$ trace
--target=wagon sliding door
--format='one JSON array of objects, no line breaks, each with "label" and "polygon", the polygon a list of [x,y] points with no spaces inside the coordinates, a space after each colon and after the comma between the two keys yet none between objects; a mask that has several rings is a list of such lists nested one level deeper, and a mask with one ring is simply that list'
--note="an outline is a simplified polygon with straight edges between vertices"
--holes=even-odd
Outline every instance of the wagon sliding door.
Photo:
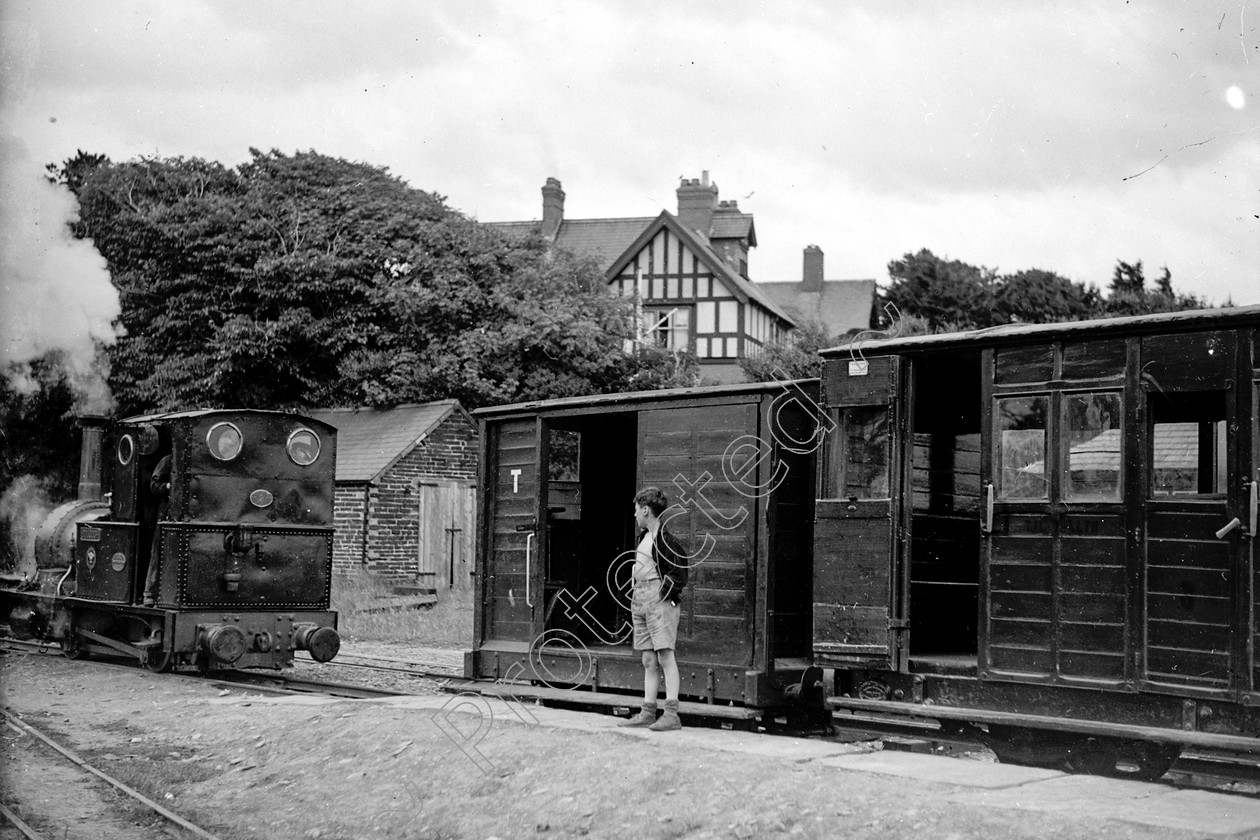
[{"label": "wagon sliding door", "polygon": [[821,478],[820,497],[816,507],[813,624],[815,661],[828,665],[903,670],[908,624],[903,614],[901,545],[898,537],[901,514],[901,494],[890,494],[890,487],[901,487],[904,407],[899,399],[902,361],[898,356],[828,362],[824,382],[824,396],[829,414],[835,422]]},{"label": "wagon sliding door", "polygon": [[546,517],[542,515],[547,483],[546,448],[542,444],[545,429],[541,419],[530,417],[488,422],[483,506],[484,526],[481,563],[482,639],[530,643],[541,631],[543,591],[542,560],[546,555]]}]

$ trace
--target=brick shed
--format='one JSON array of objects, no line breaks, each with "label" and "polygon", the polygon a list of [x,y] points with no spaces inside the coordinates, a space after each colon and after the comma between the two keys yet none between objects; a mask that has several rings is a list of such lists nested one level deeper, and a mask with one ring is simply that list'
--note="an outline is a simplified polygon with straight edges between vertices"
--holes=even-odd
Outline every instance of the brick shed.
[{"label": "brick shed", "polygon": [[338,428],[338,459],[336,471],[334,571],[342,576],[366,571],[402,589],[437,593],[470,589],[474,560],[475,532],[475,494],[478,452],[477,425],[455,400],[382,409],[366,408],[315,410],[309,414]]}]

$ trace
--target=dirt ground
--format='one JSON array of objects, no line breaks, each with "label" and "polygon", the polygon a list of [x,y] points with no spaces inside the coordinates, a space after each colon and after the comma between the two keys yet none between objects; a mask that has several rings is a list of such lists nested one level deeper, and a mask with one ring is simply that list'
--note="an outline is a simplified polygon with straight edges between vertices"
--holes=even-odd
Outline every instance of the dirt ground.
[{"label": "dirt ground", "polygon": [[[438,693],[398,702],[266,697],[255,691],[45,654],[0,653],[0,701],[11,712],[80,753],[84,758],[225,840],[308,838],[347,840],[351,838],[635,838],[917,838],[1165,838],[1202,836],[1064,813],[1030,813],[957,800],[952,786],[849,771],[802,759],[785,750],[768,757],[709,748],[671,733],[630,734],[617,730],[615,717],[592,717],[583,730],[531,722],[502,711],[491,722],[453,710],[452,698]],[[50,836],[146,839],[169,835],[155,821],[118,807],[108,823],[95,808],[82,813],[80,785],[67,775],[41,776],[21,761],[5,761],[1,799]],[[31,753],[30,737],[2,728],[5,758]],[[456,745],[475,741],[478,723],[488,727],[475,752]]]}]

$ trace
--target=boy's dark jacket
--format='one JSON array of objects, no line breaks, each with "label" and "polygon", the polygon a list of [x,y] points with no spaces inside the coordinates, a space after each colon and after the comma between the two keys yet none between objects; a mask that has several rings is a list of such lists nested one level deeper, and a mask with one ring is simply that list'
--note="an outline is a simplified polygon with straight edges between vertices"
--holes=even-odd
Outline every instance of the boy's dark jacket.
[{"label": "boy's dark jacket", "polygon": [[[662,523],[653,544],[653,558],[658,574],[661,579],[661,599],[675,605],[679,603],[682,591],[688,582],[687,554],[681,544]],[[637,540],[641,540],[647,529],[639,531]]]}]

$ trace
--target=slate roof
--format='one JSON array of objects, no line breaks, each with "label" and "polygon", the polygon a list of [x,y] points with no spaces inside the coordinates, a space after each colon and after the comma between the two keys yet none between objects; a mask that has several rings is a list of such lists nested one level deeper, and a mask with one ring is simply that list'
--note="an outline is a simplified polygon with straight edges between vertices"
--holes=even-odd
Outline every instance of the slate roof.
[{"label": "slate roof", "polygon": [[[640,238],[655,235],[666,217],[673,222],[672,228],[699,254],[705,258],[713,272],[720,275],[736,296],[743,301],[752,299],[791,325],[795,325],[795,318],[790,315],[770,296],[762,293],[760,288],[731,268],[703,237],[685,229],[670,211],[663,211],[659,216],[604,219],[563,220],[554,244],[580,255],[594,258],[610,280],[633,253],[627,253]],[[756,244],[751,214],[718,212],[714,214],[712,239],[750,237],[750,244]],[[525,222],[495,222],[487,224],[510,236],[522,236],[537,228],[541,221]]]},{"label": "slate roof", "polygon": [[556,240],[556,245],[583,256],[589,256],[596,260],[601,269],[605,269],[629,247],[648,224],[652,223],[652,218],[625,218],[621,219],[590,219],[562,221]]},{"label": "slate roof", "polygon": [[724,212],[719,209],[714,215],[711,224],[710,239],[746,239],[751,247],[757,246],[752,214]]},{"label": "slate roof", "polygon": [[399,460],[407,454],[454,412],[463,410],[455,399],[429,403],[402,405],[391,408],[345,408],[310,410],[309,416],[327,423],[338,430],[336,482],[374,482]]},{"label": "slate roof", "polygon": [[829,337],[834,338],[852,329],[870,329],[871,315],[876,292],[876,280],[824,280],[820,291],[805,291],[803,282],[758,282],[754,285],[788,312],[799,314],[801,319],[819,321],[827,327]]}]

